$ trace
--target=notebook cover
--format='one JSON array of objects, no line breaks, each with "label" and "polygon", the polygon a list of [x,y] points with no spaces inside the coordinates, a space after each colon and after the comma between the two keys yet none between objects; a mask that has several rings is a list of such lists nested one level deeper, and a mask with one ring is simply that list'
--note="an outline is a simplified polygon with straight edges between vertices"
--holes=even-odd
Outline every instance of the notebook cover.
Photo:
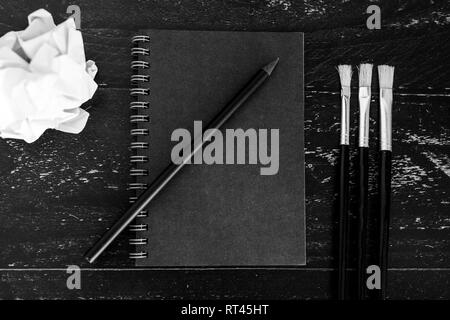
[{"label": "notebook cover", "polygon": [[151,67],[145,71],[150,80],[146,85],[150,94],[142,99],[149,102],[149,134],[141,140],[149,142],[149,149],[144,151],[150,160],[140,167],[149,168],[149,176],[138,178],[140,182],[151,183],[171,161],[171,151],[176,142],[171,142],[171,133],[178,128],[188,129],[192,135],[194,120],[201,121],[206,125],[262,66],[278,57],[280,61],[272,76],[226,124],[222,129],[230,128],[279,129],[279,169],[277,175],[260,175],[261,164],[186,165],[157,196],[148,207],[148,216],[137,221],[148,226],[148,230],[140,233],[136,238],[148,238],[148,244],[137,250],[146,250],[148,258],[136,260],[136,266],[225,266],[292,266],[305,264],[304,145],[303,114],[304,110],[303,89],[303,33],[144,30],[141,34],[150,36],[150,42],[143,44],[151,50],[147,58]]}]

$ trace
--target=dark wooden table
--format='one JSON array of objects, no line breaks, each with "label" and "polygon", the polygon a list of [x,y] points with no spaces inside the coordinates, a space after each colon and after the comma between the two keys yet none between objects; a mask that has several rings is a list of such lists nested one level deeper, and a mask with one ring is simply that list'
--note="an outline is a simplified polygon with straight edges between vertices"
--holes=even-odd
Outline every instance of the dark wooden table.
[{"label": "dark wooden table", "polygon": [[[0,299],[138,298],[163,299],[182,298],[251,298],[326,299],[334,297],[336,213],[334,209],[339,120],[339,86],[335,64],[361,62],[388,63],[396,66],[393,131],[393,189],[388,298],[393,299],[450,299],[450,31],[450,9],[447,1],[430,1],[387,0],[378,2],[382,10],[381,30],[367,30],[366,25],[368,1],[327,0],[323,1],[254,0],[168,1],[160,0],[144,1],[33,1],[0,1],[0,33],[25,28],[28,14],[41,7],[51,11],[57,23],[67,18],[66,7],[73,3],[81,7],[81,24],[87,58],[96,61],[100,71],[96,79],[100,86],[92,101],[84,105],[91,115],[85,130],[78,135],[49,131],[33,144],[12,140],[0,140]],[[184,269],[135,269],[127,258],[126,234],[94,265],[87,264],[81,256],[127,207],[129,123],[128,97],[130,37],[140,28],[228,30],[305,31],[305,68],[306,104],[305,109],[307,200],[307,267],[278,270],[263,269],[247,270]],[[66,284],[68,264],[82,267],[82,290],[68,290]],[[371,150],[372,168],[376,168],[376,145]],[[376,188],[376,169],[371,171],[371,187]],[[357,100],[353,98],[353,111],[356,119]],[[376,204],[375,192],[372,188],[371,204]],[[374,96],[374,110],[378,101]]]}]

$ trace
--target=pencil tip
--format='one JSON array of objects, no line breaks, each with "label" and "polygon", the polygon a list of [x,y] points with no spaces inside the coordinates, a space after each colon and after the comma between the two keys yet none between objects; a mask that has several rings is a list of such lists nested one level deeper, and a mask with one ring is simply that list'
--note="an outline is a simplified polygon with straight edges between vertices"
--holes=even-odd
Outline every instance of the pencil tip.
[{"label": "pencil tip", "polygon": [[279,61],[279,58],[276,58],[276,59],[268,64],[262,68],[268,75],[272,75],[271,74],[275,68]]}]

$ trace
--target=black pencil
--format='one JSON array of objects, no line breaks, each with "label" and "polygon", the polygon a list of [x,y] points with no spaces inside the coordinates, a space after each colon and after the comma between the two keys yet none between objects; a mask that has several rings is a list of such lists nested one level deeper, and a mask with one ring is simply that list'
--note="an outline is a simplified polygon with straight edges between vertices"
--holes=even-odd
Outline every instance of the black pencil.
[{"label": "black pencil", "polygon": [[341,85],[341,122],[340,145],[339,181],[339,196],[338,200],[339,218],[339,234],[338,279],[338,299],[342,300],[346,299],[346,281],[348,250],[348,219],[349,175],[349,154],[350,100],[351,90],[350,85],[351,83],[352,69],[350,65],[339,65],[338,69]]},{"label": "black pencil", "polygon": [[358,219],[357,242],[357,298],[362,301],[365,297],[365,292],[366,284],[365,279],[366,275],[365,270],[366,266],[365,257],[366,259],[367,229],[368,203],[368,194],[369,142],[369,129],[372,73],[373,65],[366,63],[359,66],[359,128],[358,151]]},{"label": "black pencil", "polygon": [[[149,187],[137,200],[129,209],[100,239],[85,255],[86,259],[92,264],[98,257],[113,241],[135,218],[154,198],[177,173],[182,168],[213,134],[214,130],[209,130],[210,135],[205,137],[194,137],[193,142],[193,150],[188,156],[184,158],[182,164],[177,164],[171,163],[155,180]],[[251,79],[217,115],[206,127],[205,132],[209,129],[219,129],[246,101],[270,76],[277,64],[279,59],[278,58],[259,70]]]},{"label": "black pencil", "polygon": [[381,272],[381,282],[380,299],[385,299],[387,286],[388,260],[389,238],[390,211],[391,191],[391,163],[392,141],[392,111],[393,93],[392,93],[394,73],[394,67],[381,64],[378,68],[380,91],[380,142],[379,187],[379,224],[378,255],[379,265]]}]

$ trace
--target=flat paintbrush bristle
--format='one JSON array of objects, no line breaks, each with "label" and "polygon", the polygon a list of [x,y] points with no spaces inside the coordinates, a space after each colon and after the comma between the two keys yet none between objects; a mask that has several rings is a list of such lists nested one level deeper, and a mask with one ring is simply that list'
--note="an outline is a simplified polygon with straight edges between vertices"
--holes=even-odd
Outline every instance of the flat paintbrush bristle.
[{"label": "flat paintbrush bristle", "polygon": [[339,65],[338,68],[338,70],[340,78],[341,87],[350,87],[351,83],[352,72],[352,68],[351,65]]},{"label": "flat paintbrush bristle", "polygon": [[390,89],[393,87],[394,71],[395,68],[392,66],[384,65],[380,65],[379,67],[378,65],[379,84],[380,88],[385,88]]},{"label": "flat paintbrush bristle", "polygon": [[372,78],[372,72],[373,66],[372,64],[364,63],[366,64],[361,64],[359,67],[359,87],[369,87],[371,86]]}]

